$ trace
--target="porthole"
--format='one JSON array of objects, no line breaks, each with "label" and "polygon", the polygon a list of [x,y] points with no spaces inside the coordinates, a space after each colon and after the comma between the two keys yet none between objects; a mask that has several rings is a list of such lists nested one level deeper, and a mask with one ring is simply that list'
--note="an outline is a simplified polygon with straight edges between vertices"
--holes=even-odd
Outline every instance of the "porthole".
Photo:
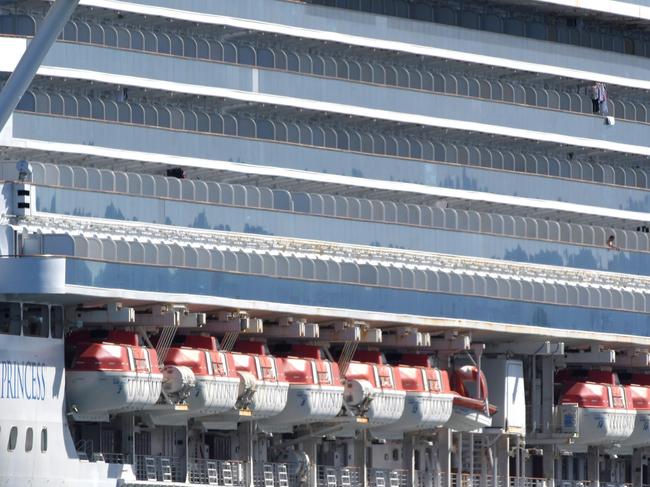
[{"label": "porthole", "polygon": [[10,433],[8,443],[8,451],[14,451],[16,447],[17,443],[18,433],[18,428],[15,426],[13,426],[10,431]]},{"label": "porthole", "polygon": [[32,450],[33,446],[33,428],[29,427],[28,427],[26,431],[26,435],[25,450],[26,452],[30,452]]},{"label": "porthole", "polygon": [[47,428],[42,428],[41,433],[41,452],[46,452],[48,447],[48,441]]},{"label": "porthole", "polygon": [[47,450],[47,428],[43,428],[41,431],[41,452],[45,453]]}]

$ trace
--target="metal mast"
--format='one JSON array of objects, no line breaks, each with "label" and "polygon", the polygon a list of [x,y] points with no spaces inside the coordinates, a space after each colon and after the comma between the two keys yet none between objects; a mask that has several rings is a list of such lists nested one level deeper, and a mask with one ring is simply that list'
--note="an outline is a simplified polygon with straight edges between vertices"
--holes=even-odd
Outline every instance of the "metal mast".
[{"label": "metal mast", "polygon": [[33,38],[29,43],[25,52],[18,64],[0,93],[0,131],[2,130],[35,76],[47,53],[78,5],[79,0],[57,0],[50,9],[46,17]]}]

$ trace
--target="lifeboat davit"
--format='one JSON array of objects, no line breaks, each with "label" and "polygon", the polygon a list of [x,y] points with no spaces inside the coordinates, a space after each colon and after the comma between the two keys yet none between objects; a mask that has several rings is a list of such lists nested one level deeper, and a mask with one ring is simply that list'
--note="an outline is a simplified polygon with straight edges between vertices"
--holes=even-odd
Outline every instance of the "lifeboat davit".
[{"label": "lifeboat davit", "polygon": [[185,414],[193,417],[217,414],[227,411],[234,410],[239,394],[240,380],[232,355],[228,352],[218,351],[215,337],[207,336],[190,336],[185,337],[183,346],[170,348],[164,360],[166,366],[181,367],[187,367],[194,373],[195,385],[186,399],[188,410]]},{"label": "lifeboat davit", "polygon": [[645,446],[650,444],[650,375],[644,374],[633,374],[628,382],[630,384],[625,386],[628,398],[631,403],[632,408],[636,411],[635,424],[633,432],[630,436],[621,443],[622,446],[633,447]]},{"label": "lifeboat davit", "polygon": [[561,396],[558,401],[562,417],[561,421],[565,427],[570,422],[574,422],[578,436],[574,441],[574,445],[607,445],[618,444],[631,437],[635,429],[635,419],[636,413],[630,401],[625,387],[620,385],[616,374],[612,372],[592,370],[588,372],[586,380],[573,383]]},{"label": "lifeboat davit", "polygon": [[283,364],[281,359],[266,354],[266,345],[260,342],[248,341],[241,341],[236,344],[236,352],[231,353],[235,368],[240,378],[240,384],[237,404],[238,408],[250,412],[250,419],[261,419],[271,417],[280,413],[287,405],[289,386],[284,377]]},{"label": "lifeboat davit", "polygon": [[66,394],[69,408],[76,420],[108,421],[110,414],[141,410],[156,404],[161,394],[162,386],[162,375],[159,369],[156,351],[139,345],[139,339],[137,333],[118,330],[110,331],[105,341],[97,342],[86,332],[73,333],[66,342],[75,350],[71,364],[66,370]]},{"label": "lifeboat davit", "polygon": [[[472,432],[491,425],[492,421],[491,417],[496,413],[496,408],[487,402],[489,397],[486,379],[482,371],[479,378],[478,368],[469,364],[455,370],[453,374],[453,390],[454,396],[452,414],[446,426],[451,429],[461,432]],[[480,397],[475,393],[478,382]]]},{"label": "lifeboat davit", "polygon": [[455,395],[451,391],[449,379],[447,372],[431,366],[429,357],[425,355],[407,354],[400,359],[401,364],[393,367],[405,391],[405,406],[399,420],[373,431],[374,435],[382,438],[399,439],[403,433],[428,430],[440,427],[446,424],[450,420]]},{"label": "lifeboat davit", "polygon": [[391,365],[386,365],[380,352],[368,351],[356,351],[354,360],[350,362],[345,373],[345,390],[344,399],[346,403],[359,416],[366,418],[368,427],[382,426],[397,421],[401,418],[404,408],[406,394],[401,384],[400,377]]},{"label": "lifeboat davit", "polygon": [[262,424],[263,428],[269,431],[279,431],[295,425],[332,420],[340,413],[343,403],[343,395],[344,389],[340,379],[338,364],[322,358],[320,347],[308,345],[294,345],[289,356],[277,359],[281,361],[285,379],[289,384],[288,396],[286,405],[282,412]]}]

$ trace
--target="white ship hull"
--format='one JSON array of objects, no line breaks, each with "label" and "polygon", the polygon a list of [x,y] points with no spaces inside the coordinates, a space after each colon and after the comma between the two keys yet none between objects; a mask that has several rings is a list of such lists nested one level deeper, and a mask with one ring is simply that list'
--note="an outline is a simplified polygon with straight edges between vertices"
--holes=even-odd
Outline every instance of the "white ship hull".
[{"label": "white ship hull", "polygon": [[[64,371],[64,349],[62,340],[16,336],[0,335],[0,352],[3,360],[0,366],[0,377],[4,368],[2,411],[0,418],[0,442],[3,446],[3,452],[0,456],[0,486],[7,487],[116,487],[119,480],[136,481],[131,465],[110,465],[103,462],[86,462],[79,459],[65,419],[65,405],[66,375]],[[29,375],[29,389],[19,387],[7,394],[7,367],[11,365]],[[17,429],[17,440],[15,450],[8,452],[7,447],[12,427]],[[32,451],[26,451],[26,431],[32,427],[34,441]],[[33,380],[31,370],[23,369],[26,363],[35,364]],[[46,430],[46,447],[42,444],[43,430]]]}]

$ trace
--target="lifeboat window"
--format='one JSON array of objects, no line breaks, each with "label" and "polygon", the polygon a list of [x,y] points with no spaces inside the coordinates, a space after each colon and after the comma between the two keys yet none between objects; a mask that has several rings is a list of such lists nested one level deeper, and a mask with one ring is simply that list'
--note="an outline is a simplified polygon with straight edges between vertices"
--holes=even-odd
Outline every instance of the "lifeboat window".
[{"label": "lifeboat window", "polygon": [[133,351],[131,347],[127,347],[127,354],[129,362],[129,367],[131,371],[135,371],[136,369],[134,356]]},{"label": "lifeboat window", "polygon": [[16,447],[18,435],[18,428],[15,426],[13,426],[10,431],[10,433],[8,443],[8,451],[14,451]]},{"label": "lifeboat window", "polygon": [[25,451],[30,453],[33,447],[33,428],[29,427],[28,427],[26,431],[26,434]]},{"label": "lifeboat window", "polygon": [[48,443],[47,428],[43,428],[41,431],[41,452],[46,452],[48,447]]}]

